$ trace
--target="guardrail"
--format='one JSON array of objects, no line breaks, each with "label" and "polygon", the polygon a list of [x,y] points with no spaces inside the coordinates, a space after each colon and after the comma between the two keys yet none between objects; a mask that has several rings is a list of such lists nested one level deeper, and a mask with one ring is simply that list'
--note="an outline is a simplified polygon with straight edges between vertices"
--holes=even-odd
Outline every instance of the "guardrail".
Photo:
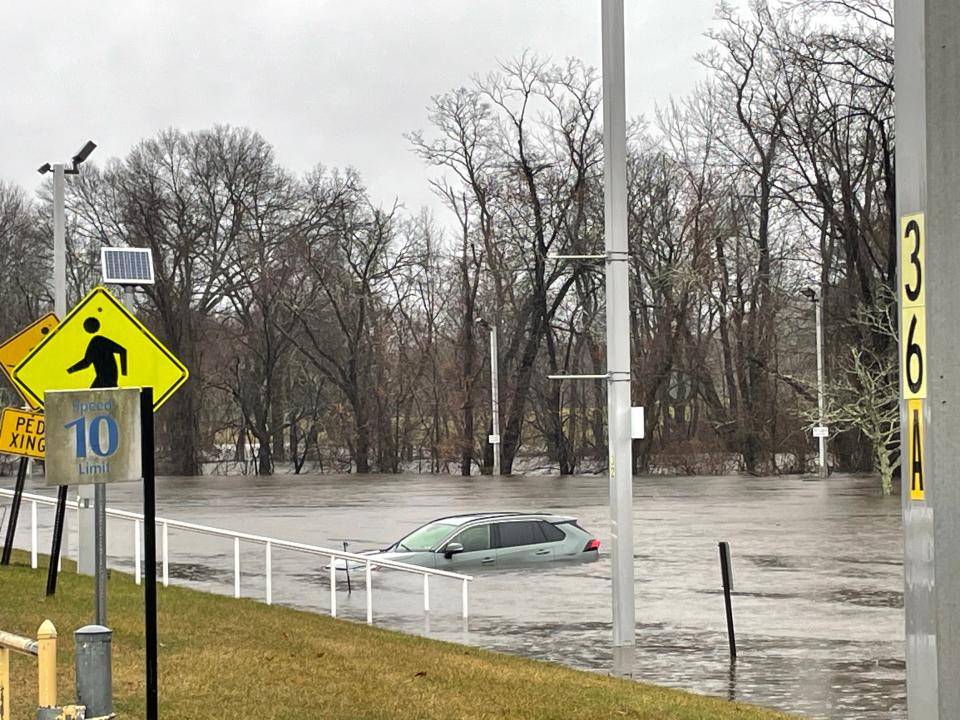
[{"label": "guardrail", "polygon": [[12,713],[12,703],[10,685],[9,661],[11,652],[17,652],[25,655],[37,657],[38,663],[38,708],[56,707],[57,699],[56,672],[57,632],[51,620],[44,620],[37,632],[36,640],[0,630],[0,720],[10,720]]},{"label": "guardrail", "polygon": [[[155,522],[161,529],[162,585],[169,586],[169,528],[233,539],[234,555],[234,597],[240,598],[241,564],[240,541],[263,545],[265,554],[265,588],[264,599],[267,605],[272,604],[272,552],[276,548],[330,558],[330,604],[332,617],[337,617],[336,582],[337,578],[336,559],[358,563],[364,567],[366,595],[366,623],[373,623],[373,590],[371,573],[375,567],[423,576],[424,612],[430,612],[430,593],[429,580],[431,576],[456,580],[462,582],[461,616],[468,618],[468,585],[473,576],[431,568],[412,565],[392,560],[378,560],[370,556],[246,533],[232,531],[158,517]],[[142,514],[107,508],[107,516],[133,522],[134,574],[136,583],[140,585],[142,574]],[[56,506],[56,498],[23,492],[23,500],[31,503],[31,567],[37,568],[37,505]],[[13,497],[13,491],[0,488],[0,497]],[[68,501],[67,508],[75,511],[80,504],[76,501]]]}]

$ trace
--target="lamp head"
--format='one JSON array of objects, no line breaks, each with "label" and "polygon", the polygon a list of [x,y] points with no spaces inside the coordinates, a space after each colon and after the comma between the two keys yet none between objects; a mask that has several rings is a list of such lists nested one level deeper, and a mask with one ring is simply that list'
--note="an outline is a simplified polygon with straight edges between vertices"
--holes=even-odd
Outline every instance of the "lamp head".
[{"label": "lamp head", "polygon": [[84,145],[72,158],[72,162],[75,167],[85,161],[97,146],[93,141],[87,141]]},{"label": "lamp head", "polygon": [[810,286],[812,287],[807,287],[802,290],[802,293],[808,297],[812,302],[817,302],[819,295],[817,288]]},{"label": "lamp head", "polygon": [[44,164],[37,169],[40,174],[46,174],[52,170],[51,164],[49,162]]}]

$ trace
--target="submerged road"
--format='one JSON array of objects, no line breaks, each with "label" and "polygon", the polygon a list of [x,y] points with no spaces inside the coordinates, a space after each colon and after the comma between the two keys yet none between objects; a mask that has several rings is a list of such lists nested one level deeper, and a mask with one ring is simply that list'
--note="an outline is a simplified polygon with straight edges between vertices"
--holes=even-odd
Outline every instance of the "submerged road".
[{"label": "submerged road", "polygon": [[[459,617],[459,585],[437,579],[431,583],[431,614],[423,616],[420,578],[385,572],[375,573],[375,620],[378,625],[604,672],[623,674],[644,681],[774,707],[816,718],[891,720],[905,718],[902,588],[902,539],[899,496],[880,497],[875,479],[840,477],[821,482],[792,477],[637,477],[634,484],[635,508],[637,647],[632,657],[616,657],[611,644],[609,528],[606,478],[593,476],[504,478],[412,475],[388,476],[275,476],[269,479],[243,476],[161,479],[158,483],[158,514],[170,518],[331,547],[348,538],[351,551],[385,545],[424,522],[442,515],[481,510],[547,510],[574,515],[603,541],[599,563],[476,572],[470,591],[470,620],[465,628]],[[223,593],[233,591],[233,549],[230,540],[171,532],[171,581]],[[322,560],[277,552],[273,560],[274,602],[325,612],[329,609],[329,580]],[[735,590],[733,601],[739,656],[735,664],[729,662],[717,545],[723,539],[731,544]],[[264,584],[262,547],[243,548],[243,595],[262,599]],[[131,568],[131,527],[111,522],[111,567]],[[365,616],[365,593],[355,590],[349,598],[345,590],[337,596],[340,616],[362,621]],[[116,484],[108,489],[110,507],[139,510],[139,488]]]}]

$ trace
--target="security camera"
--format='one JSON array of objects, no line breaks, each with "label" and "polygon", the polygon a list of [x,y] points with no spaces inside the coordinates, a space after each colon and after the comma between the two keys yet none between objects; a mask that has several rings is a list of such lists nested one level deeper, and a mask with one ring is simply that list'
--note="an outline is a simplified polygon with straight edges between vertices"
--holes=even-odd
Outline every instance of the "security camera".
[{"label": "security camera", "polygon": [[817,288],[810,286],[802,290],[803,294],[807,296],[812,302],[816,302],[818,298],[819,293]]},{"label": "security camera", "polygon": [[49,163],[44,163],[39,169],[38,167],[38,172],[41,174],[46,174],[46,173],[51,171],[51,164]]},{"label": "security camera", "polygon": [[73,156],[72,161],[75,167],[85,161],[97,146],[93,141],[87,141],[83,147]]}]

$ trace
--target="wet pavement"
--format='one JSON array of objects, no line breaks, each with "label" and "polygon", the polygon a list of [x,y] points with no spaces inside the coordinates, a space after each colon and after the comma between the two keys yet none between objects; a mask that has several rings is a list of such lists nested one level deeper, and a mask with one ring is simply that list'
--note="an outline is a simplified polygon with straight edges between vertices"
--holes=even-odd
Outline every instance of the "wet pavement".
[{"label": "wet pavement", "polygon": [[[271,478],[215,477],[163,479],[158,482],[158,514],[169,518],[330,547],[348,539],[351,551],[385,545],[426,521],[442,515],[481,510],[547,510],[574,515],[602,541],[600,562],[526,569],[476,571],[470,589],[470,617],[466,627],[460,617],[460,583],[438,579],[431,580],[431,613],[423,614],[421,578],[384,571],[374,573],[375,624],[452,641],[461,642],[794,712],[813,718],[892,720],[906,717],[902,593],[902,539],[899,496],[880,497],[874,479],[841,477],[822,482],[797,478],[703,478],[641,477],[634,481],[635,513],[637,647],[633,657],[615,656],[612,646],[607,478],[594,476],[493,479],[440,476],[277,476]],[[170,530],[171,581],[223,593],[233,593],[233,541]],[[329,579],[324,560],[283,551],[273,551],[273,602],[329,612]],[[739,658],[730,664],[716,543],[730,542],[734,572],[734,610]],[[242,548],[242,592],[245,597],[264,598],[263,546]],[[132,527],[112,520],[109,547],[112,567],[131,569]],[[338,592],[339,616],[361,621],[365,620],[366,600],[359,572],[352,593]],[[139,491],[136,485],[113,485],[108,490],[110,507],[139,510]]]}]

